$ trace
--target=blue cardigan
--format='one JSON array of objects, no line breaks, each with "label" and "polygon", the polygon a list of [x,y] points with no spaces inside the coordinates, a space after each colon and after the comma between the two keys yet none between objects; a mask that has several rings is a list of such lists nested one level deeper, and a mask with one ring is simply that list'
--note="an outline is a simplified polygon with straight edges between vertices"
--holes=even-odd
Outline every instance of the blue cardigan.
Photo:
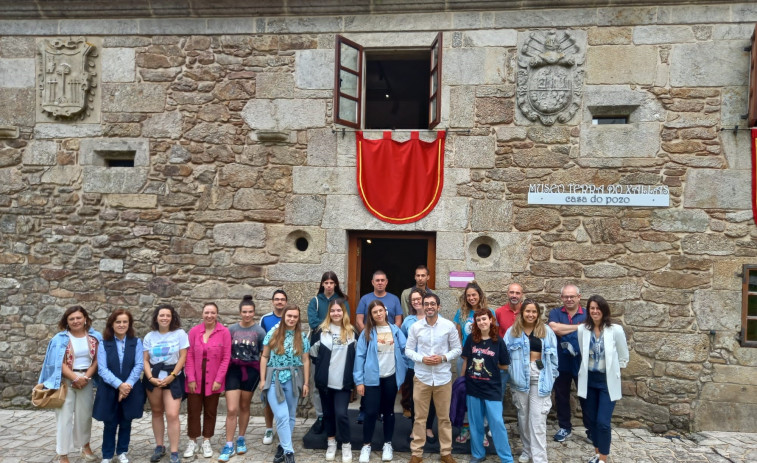
[{"label": "blue cardigan", "polygon": [[[357,341],[355,363],[353,371],[353,378],[356,385],[379,386],[379,371],[377,341],[377,330],[374,328],[371,333],[370,343],[366,343],[364,330]],[[405,377],[407,366],[407,361],[404,355],[404,351],[406,343],[406,338],[397,326],[389,323],[394,339],[395,367],[395,376],[398,388],[403,384]]]}]

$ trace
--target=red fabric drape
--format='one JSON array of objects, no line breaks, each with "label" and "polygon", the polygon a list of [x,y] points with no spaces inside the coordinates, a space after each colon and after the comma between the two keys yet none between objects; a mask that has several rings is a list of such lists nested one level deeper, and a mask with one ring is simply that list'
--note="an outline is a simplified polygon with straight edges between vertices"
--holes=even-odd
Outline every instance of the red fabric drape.
[{"label": "red fabric drape", "polygon": [[443,166],[445,131],[437,132],[437,139],[433,142],[425,142],[419,139],[419,132],[411,132],[411,139],[405,142],[399,142],[391,140],[391,132],[384,132],[383,139],[375,140],[367,140],[359,130],[356,134],[357,148],[357,181],[359,193],[364,204],[370,213],[383,221],[398,224],[414,222],[426,216],[437,205],[443,186]]}]

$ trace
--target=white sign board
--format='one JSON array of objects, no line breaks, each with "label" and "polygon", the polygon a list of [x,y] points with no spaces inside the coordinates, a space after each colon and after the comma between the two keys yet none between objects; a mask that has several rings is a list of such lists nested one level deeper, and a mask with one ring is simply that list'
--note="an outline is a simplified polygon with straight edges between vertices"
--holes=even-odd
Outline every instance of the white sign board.
[{"label": "white sign board", "polygon": [[528,204],[583,206],[610,206],[669,207],[669,191],[667,186],[631,185],[603,185],[599,186],[583,184],[529,184]]}]

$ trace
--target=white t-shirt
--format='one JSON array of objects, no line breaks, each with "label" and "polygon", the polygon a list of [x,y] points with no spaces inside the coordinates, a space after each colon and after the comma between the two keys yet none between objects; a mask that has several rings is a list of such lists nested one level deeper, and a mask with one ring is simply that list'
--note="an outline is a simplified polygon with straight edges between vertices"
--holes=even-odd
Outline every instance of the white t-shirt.
[{"label": "white t-shirt", "polygon": [[74,355],[73,366],[72,370],[86,370],[91,366],[91,362],[88,339],[87,335],[79,338],[74,336],[69,333],[69,337],[72,345]]},{"label": "white t-shirt", "polygon": [[329,367],[328,388],[340,390],[344,387],[344,373],[347,357],[349,344],[355,342],[354,335],[350,334],[343,344],[341,337],[341,326],[331,324],[328,332],[321,332],[321,342],[324,347],[328,348],[331,352]]},{"label": "white t-shirt", "polygon": [[379,370],[380,376],[382,378],[390,376],[395,373],[394,339],[391,328],[390,326],[377,326],[377,343]]},{"label": "white t-shirt", "polygon": [[[181,349],[185,349],[189,347],[189,342],[187,333],[181,329],[162,334],[158,331],[153,331],[147,334],[144,339],[143,344],[145,352],[149,352],[149,364],[154,365],[162,362],[169,366],[177,363],[179,359]],[[169,373],[162,370],[158,376],[159,380],[165,378]]]}]

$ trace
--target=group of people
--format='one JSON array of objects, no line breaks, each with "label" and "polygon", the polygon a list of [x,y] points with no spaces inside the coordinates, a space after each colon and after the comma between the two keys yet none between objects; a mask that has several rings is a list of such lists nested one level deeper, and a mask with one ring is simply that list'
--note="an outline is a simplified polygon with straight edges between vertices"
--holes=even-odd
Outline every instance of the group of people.
[{"label": "group of people", "polygon": [[[359,463],[370,462],[374,429],[380,420],[383,428],[382,461],[393,460],[394,404],[399,391],[405,416],[413,419],[410,463],[422,463],[425,442],[439,440],[442,463],[454,463],[451,414],[463,420],[458,442],[470,441],[472,462],[482,462],[491,436],[501,462],[514,462],[503,417],[503,401],[509,383],[523,447],[519,462],[546,463],[546,420],[554,390],[560,429],[553,439],[563,442],[571,433],[570,386],[576,381],[587,434],[595,449],[590,462],[606,461],[610,445],[610,420],[615,402],[620,399],[620,371],[629,359],[623,328],[612,321],[609,306],[601,296],[590,297],[584,310],[577,286],[568,285],[561,289],[562,306],[552,310],[545,321],[541,304],[524,297],[522,287],[515,282],[507,288],[508,303],[494,311],[488,307],[484,291],[474,280],[465,287],[453,321],[441,316],[441,299],[428,287],[429,269],[422,264],[415,271],[415,285],[402,293],[401,299],[387,292],[388,277],[379,269],[372,276],[373,291],[360,298],[354,326],[350,319],[350,309],[334,272],[323,273],[318,292],[307,307],[309,335],[302,329],[300,310],[280,288],[272,296],[273,311],[255,320],[255,303],[246,295],[239,304],[239,321],[227,327],[220,322],[218,306],[209,302],[202,307],[202,322],[185,332],[176,309],[165,303],[153,310],[151,330],[142,340],[135,336],[133,314],[121,308],[110,314],[102,335],[93,329],[89,314],[81,305],[68,308],[60,319],[59,332],[50,340],[39,380],[49,390],[69,386],[63,406],[56,410],[57,430],[56,451],[61,462],[67,463],[69,454],[78,450],[86,461],[98,460],[90,446],[91,417],[103,422],[102,462],[127,463],[132,419],[142,417],[145,399],[150,403],[155,446],[150,462],[156,463],[168,454],[171,463],[179,462],[180,408],[182,400],[187,399],[187,446],[182,457],[211,456],[220,393],[226,393],[225,445],[219,451],[218,462],[248,452],[246,436],[253,393],[259,389],[265,408],[264,444],[271,444],[278,433],[274,463],[294,463],[293,433],[298,399],[310,395],[318,416],[313,431],[326,434],[326,461],[335,460],[340,443],[343,463],[352,462],[351,428],[347,410],[354,391],[362,397],[359,420],[363,425]],[[438,423],[438,438],[433,434],[434,417]]]}]

